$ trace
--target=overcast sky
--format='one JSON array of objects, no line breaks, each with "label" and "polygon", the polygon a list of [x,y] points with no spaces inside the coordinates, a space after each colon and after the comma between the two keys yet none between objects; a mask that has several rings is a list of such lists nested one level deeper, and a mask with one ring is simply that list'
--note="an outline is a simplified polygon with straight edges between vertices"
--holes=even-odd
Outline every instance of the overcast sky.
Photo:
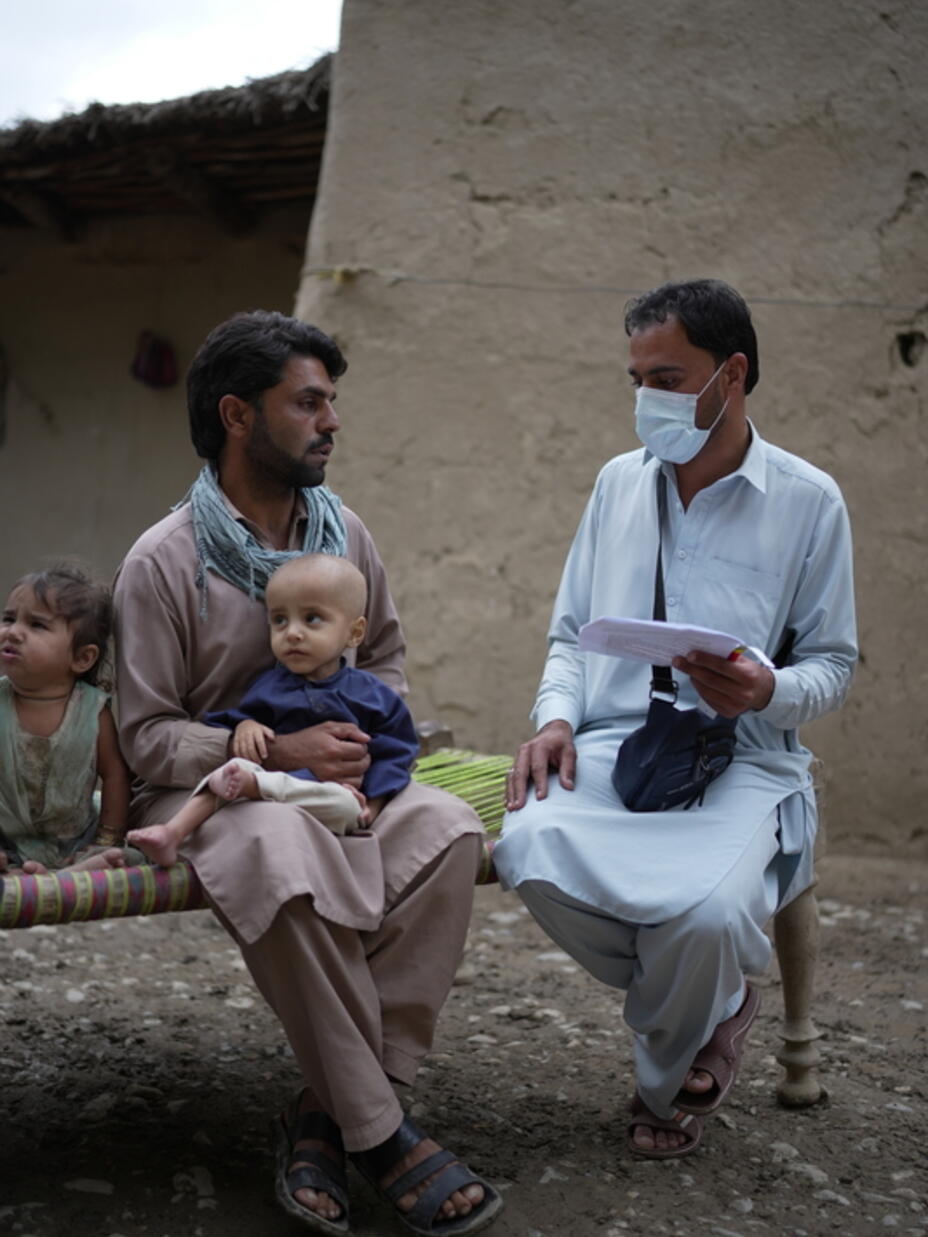
[{"label": "overcast sky", "polygon": [[27,117],[48,120],[96,101],[107,103],[150,102],[182,96],[204,89],[232,85],[291,68],[305,68],[338,43],[341,0],[0,0],[0,127]]}]

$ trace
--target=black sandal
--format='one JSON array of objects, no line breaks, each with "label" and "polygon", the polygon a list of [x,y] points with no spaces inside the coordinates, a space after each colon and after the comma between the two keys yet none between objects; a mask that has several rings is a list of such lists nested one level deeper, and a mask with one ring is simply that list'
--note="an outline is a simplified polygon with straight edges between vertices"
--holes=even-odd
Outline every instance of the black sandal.
[{"label": "black sandal", "polygon": [[[489,1183],[477,1176],[449,1150],[438,1150],[386,1187],[379,1183],[405,1157],[428,1136],[407,1116],[393,1135],[377,1147],[365,1151],[349,1153],[349,1158],[378,1194],[393,1206],[397,1217],[415,1233],[428,1237],[438,1234],[453,1234],[457,1237],[477,1232],[492,1223],[503,1207],[503,1199]],[[441,1216],[440,1207],[452,1193],[473,1184],[481,1185],[485,1198],[466,1215],[448,1219]],[[426,1188],[409,1211],[401,1211],[396,1205],[399,1198],[415,1189],[432,1176],[436,1177]]]},{"label": "black sandal", "polygon": [[[296,1148],[297,1143],[306,1140],[319,1140],[344,1153],[340,1129],[326,1113],[319,1111],[298,1113],[298,1096],[283,1114],[273,1122],[276,1145],[276,1197],[286,1211],[320,1233],[331,1234],[345,1234],[349,1231],[347,1181],[344,1162],[338,1162],[318,1148]],[[295,1191],[306,1188],[326,1193],[342,1208],[342,1215],[336,1220],[331,1220],[300,1204],[294,1197]]]}]

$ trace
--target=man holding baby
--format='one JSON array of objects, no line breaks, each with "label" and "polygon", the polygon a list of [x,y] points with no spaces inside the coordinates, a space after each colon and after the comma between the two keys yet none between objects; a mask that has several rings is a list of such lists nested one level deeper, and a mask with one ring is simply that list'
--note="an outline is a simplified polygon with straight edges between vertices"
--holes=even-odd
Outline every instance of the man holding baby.
[{"label": "man holding baby", "polygon": [[[347,1232],[346,1154],[415,1231],[472,1232],[490,1223],[502,1205],[498,1194],[405,1117],[393,1085],[413,1082],[463,951],[481,845],[481,823],[468,806],[454,797],[413,782],[383,802],[371,826],[339,835],[293,803],[242,799],[220,807],[184,844],[217,916],[234,938],[255,981],[288,1036],[305,1084],[279,1120],[277,1192],[283,1207],[317,1232]],[[206,462],[185,503],[141,536],[120,567],[116,588],[120,737],[125,757],[141,782],[133,800],[133,825],[146,826],[172,818],[198,783],[232,755],[229,731],[202,723],[204,713],[233,708],[256,675],[274,665],[262,597],[272,572],[294,555],[320,553],[345,557],[360,570],[368,587],[362,637],[347,658],[401,693],[405,690],[403,636],[375,543],[359,518],[322,484],[338,430],[336,382],[348,367],[336,343],[320,330],[277,313],[240,314],[212,330],[194,360],[187,381],[193,446]],[[368,735],[352,721],[326,720],[274,738],[268,745],[267,770],[307,770],[320,781],[359,787],[369,764]]]}]

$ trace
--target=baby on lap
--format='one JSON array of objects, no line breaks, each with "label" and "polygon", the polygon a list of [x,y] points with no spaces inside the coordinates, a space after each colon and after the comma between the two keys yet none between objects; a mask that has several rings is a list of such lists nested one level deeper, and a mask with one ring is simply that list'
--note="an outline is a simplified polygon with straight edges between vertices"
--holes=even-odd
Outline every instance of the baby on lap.
[{"label": "baby on lap", "polygon": [[[204,723],[230,728],[233,758],[204,778],[172,821],[130,831],[126,838],[158,864],[169,865],[177,861],[179,847],[201,824],[226,803],[243,797],[300,805],[336,835],[371,826],[385,802],[408,784],[418,747],[414,723],[402,698],[374,675],[345,664],[344,652],[361,644],[366,628],[367,587],[362,573],[346,559],[324,554],[296,555],[275,572],[267,583],[266,602],[271,648],[278,662],[250,685],[236,709],[205,714]],[[291,733],[331,720],[355,723],[367,737],[371,762],[359,790],[346,783],[318,781],[310,770],[268,771],[263,767],[277,735]]]}]

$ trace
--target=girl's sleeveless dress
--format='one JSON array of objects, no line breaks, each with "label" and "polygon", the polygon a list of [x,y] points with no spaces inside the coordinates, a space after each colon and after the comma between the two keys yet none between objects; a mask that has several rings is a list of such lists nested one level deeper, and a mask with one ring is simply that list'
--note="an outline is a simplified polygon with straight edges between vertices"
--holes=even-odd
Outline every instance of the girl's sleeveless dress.
[{"label": "girl's sleeveless dress", "polygon": [[16,867],[29,858],[52,868],[62,867],[73,853],[93,840],[98,822],[93,795],[97,780],[97,747],[100,713],[106,702],[106,692],[77,680],[58,729],[48,737],[30,735],[19,726],[11,682],[0,676],[0,844]]}]

